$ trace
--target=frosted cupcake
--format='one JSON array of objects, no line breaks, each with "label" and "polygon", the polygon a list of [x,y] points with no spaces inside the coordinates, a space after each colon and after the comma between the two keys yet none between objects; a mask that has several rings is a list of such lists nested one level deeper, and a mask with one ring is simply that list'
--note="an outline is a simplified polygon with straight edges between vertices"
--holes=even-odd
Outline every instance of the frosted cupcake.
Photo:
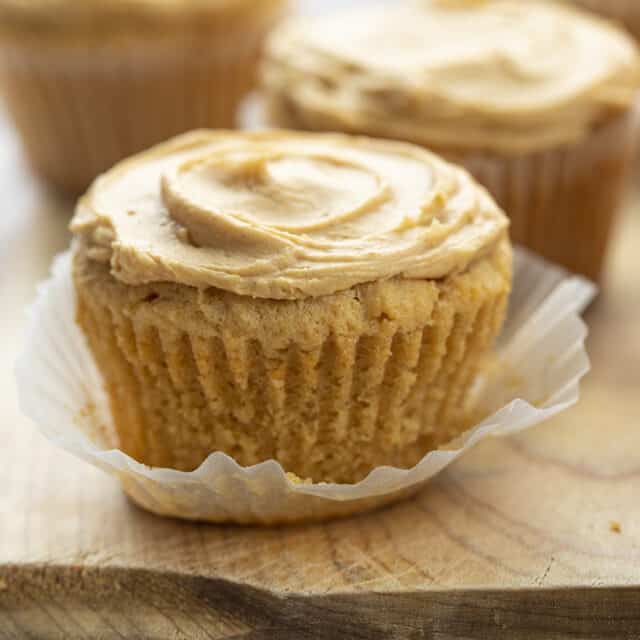
[{"label": "frosted cupcake", "polygon": [[286,0],[0,0],[0,86],[24,143],[29,160],[37,172],[59,188],[74,192],[83,191],[94,177],[123,158],[177,134],[198,127],[231,127],[238,102],[252,86],[258,54],[265,34],[282,12]]},{"label": "frosted cupcake", "polygon": [[316,481],[356,482],[378,465],[413,466],[429,451],[447,445],[464,430],[467,392],[502,323],[511,280],[511,257],[506,218],[491,198],[466,172],[414,145],[346,136],[281,132],[202,132],[181,136],[122,163],[98,179],[80,201],[71,227],[76,237],[74,280],[78,298],[78,319],[105,380],[121,449],[148,465],[192,470],[214,451],[224,451],[244,466],[273,458],[299,477]]},{"label": "frosted cupcake", "polygon": [[640,63],[637,49],[631,38],[605,21],[559,4],[508,0],[465,1],[424,0],[392,6],[358,8],[311,21],[303,18],[289,21],[273,34],[268,44],[263,79],[267,116],[272,124],[308,130],[338,130],[405,140],[424,145],[466,166],[491,192],[512,220],[512,239],[595,279],[600,274],[611,224],[620,199],[638,126],[634,107],[640,82]]}]

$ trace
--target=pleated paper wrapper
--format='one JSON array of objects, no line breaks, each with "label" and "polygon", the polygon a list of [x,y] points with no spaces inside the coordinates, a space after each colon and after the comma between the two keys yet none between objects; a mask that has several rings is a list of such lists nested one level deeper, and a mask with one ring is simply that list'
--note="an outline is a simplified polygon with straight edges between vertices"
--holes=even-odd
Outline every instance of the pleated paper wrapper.
[{"label": "pleated paper wrapper", "polygon": [[244,468],[223,452],[213,452],[196,470],[189,472],[145,466],[119,450],[103,382],[83,334],[75,322],[75,296],[71,273],[71,255],[68,251],[55,260],[50,278],[40,286],[36,300],[29,309],[24,350],[15,368],[22,410],[53,443],[118,478],[127,494],[142,507],[162,515],[215,522],[270,523],[319,520],[346,515],[385,504],[419,491],[423,484],[482,439],[511,434],[540,423],[577,402],[580,380],[590,367],[584,344],[587,330],[579,315],[595,293],[594,285],[582,278],[574,277],[522,249],[516,249],[514,283],[507,320],[488,367],[474,384],[474,394],[483,401],[476,414],[485,417],[445,450],[431,451],[411,469],[377,467],[357,484],[305,483],[285,472],[275,459]]}]

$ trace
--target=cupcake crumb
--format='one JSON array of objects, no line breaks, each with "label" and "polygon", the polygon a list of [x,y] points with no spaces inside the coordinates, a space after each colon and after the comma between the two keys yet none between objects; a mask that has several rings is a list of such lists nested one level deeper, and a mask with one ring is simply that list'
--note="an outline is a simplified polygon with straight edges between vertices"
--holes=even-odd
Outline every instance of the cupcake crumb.
[{"label": "cupcake crumb", "polygon": [[0,591],[4,591],[9,589],[8,584],[6,580],[2,578],[0,578]]},{"label": "cupcake crumb", "polygon": [[285,474],[291,483],[298,485],[303,484],[314,484],[311,478],[304,479],[291,472],[288,472]]},{"label": "cupcake crumb", "polygon": [[619,522],[615,521],[611,521],[609,527],[611,532],[619,534],[621,533],[621,526]]}]

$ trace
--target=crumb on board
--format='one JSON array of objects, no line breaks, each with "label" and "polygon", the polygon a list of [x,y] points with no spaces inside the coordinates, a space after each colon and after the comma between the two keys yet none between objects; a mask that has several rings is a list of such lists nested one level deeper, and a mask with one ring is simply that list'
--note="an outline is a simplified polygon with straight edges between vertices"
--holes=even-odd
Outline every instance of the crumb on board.
[{"label": "crumb on board", "polygon": [[302,479],[293,473],[289,472],[286,472],[286,476],[289,480],[291,482],[296,485],[303,484],[313,484],[313,482],[311,478]]},{"label": "crumb on board", "polygon": [[2,578],[0,578],[0,591],[8,590],[8,584],[6,580]]},{"label": "crumb on board", "polygon": [[620,534],[621,532],[621,526],[619,522],[615,521],[611,521],[609,527],[611,532],[617,533]]}]

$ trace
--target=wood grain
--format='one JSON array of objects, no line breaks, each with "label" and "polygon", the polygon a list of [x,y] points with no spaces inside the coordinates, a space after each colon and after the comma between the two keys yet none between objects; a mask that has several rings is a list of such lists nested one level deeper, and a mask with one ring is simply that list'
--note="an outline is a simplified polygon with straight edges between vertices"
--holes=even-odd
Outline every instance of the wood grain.
[{"label": "wood grain", "polygon": [[0,138],[3,205],[0,227],[0,344],[4,358],[0,367],[0,639],[11,638],[476,638],[640,638],[640,286],[640,196],[625,212],[615,243],[615,252],[605,293],[588,314],[593,372],[586,380],[581,404],[553,421],[516,437],[484,442],[432,482],[416,499],[364,516],[322,525],[269,529],[209,526],[161,519],[139,510],[125,499],[114,479],[54,448],[39,435],[17,409],[11,365],[20,347],[24,305],[33,297],[36,282],[46,275],[52,255],[66,246],[69,203],[59,203],[33,185],[16,161],[13,140]]}]

